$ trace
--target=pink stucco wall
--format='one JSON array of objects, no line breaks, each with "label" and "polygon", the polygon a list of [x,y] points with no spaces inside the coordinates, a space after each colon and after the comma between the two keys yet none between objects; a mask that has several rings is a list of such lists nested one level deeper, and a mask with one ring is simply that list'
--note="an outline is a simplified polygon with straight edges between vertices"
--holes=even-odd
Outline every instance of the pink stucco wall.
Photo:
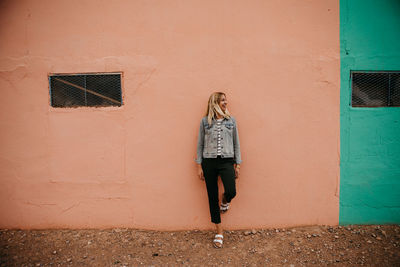
[{"label": "pink stucco wall", "polygon": [[[227,92],[230,111],[238,120],[243,160],[241,176],[237,185],[238,194],[229,213],[223,216],[223,224],[230,229],[317,224],[338,224],[339,152],[339,0],[283,1],[276,0],[266,1],[178,1],[94,1],[33,1],[0,1],[0,124],[0,228],[77,228],[130,227],[152,229],[174,229],[211,228],[205,185],[197,178],[194,160],[199,121],[205,110],[208,97],[215,90]],[[56,109],[49,106],[48,74],[123,71],[123,106],[119,108],[88,108]]]}]

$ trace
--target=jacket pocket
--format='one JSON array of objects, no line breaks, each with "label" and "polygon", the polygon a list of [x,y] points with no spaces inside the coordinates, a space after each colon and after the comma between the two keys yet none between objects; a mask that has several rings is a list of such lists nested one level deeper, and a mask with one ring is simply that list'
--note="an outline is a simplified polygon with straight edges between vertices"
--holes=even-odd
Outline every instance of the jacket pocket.
[{"label": "jacket pocket", "polygon": [[223,125],[228,129],[231,130],[233,129],[233,124],[231,123],[227,123]]}]

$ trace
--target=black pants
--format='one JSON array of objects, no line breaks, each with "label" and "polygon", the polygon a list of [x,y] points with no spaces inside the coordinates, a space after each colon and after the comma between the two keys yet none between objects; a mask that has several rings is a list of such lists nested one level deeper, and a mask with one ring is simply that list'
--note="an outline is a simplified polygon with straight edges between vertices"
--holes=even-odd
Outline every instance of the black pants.
[{"label": "black pants", "polygon": [[211,219],[212,223],[218,224],[221,222],[220,213],[219,203],[218,184],[218,176],[221,177],[224,188],[224,197],[228,203],[236,196],[235,179],[234,162],[233,158],[222,158],[219,156],[216,158],[203,158],[202,167],[205,179],[207,189]]}]

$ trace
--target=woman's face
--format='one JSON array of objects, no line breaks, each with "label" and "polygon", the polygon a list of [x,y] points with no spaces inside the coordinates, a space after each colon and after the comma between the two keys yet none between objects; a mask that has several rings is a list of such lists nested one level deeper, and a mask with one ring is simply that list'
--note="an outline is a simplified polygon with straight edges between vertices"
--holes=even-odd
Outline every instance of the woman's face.
[{"label": "woman's face", "polygon": [[226,111],[227,103],[228,105],[227,100],[225,95],[222,95],[218,104],[222,111],[224,112]]}]

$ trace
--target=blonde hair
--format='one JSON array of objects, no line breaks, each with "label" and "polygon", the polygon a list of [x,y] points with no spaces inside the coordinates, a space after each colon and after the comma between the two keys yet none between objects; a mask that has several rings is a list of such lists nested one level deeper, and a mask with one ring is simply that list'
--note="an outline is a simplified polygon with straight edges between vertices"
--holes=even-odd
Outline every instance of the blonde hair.
[{"label": "blonde hair", "polygon": [[221,115],[223,117],[228,119],[230,118],[230,114],[227,108],[225,112],[220,109],[219,103],[222,97],[223,96],[227,97],[226,96],[223,92],[214,92],[209,98],[207,110],[205,115],[208,119],[208,124],[210,125],[212,124],[212,120],[217,118],[217,114]]}]

